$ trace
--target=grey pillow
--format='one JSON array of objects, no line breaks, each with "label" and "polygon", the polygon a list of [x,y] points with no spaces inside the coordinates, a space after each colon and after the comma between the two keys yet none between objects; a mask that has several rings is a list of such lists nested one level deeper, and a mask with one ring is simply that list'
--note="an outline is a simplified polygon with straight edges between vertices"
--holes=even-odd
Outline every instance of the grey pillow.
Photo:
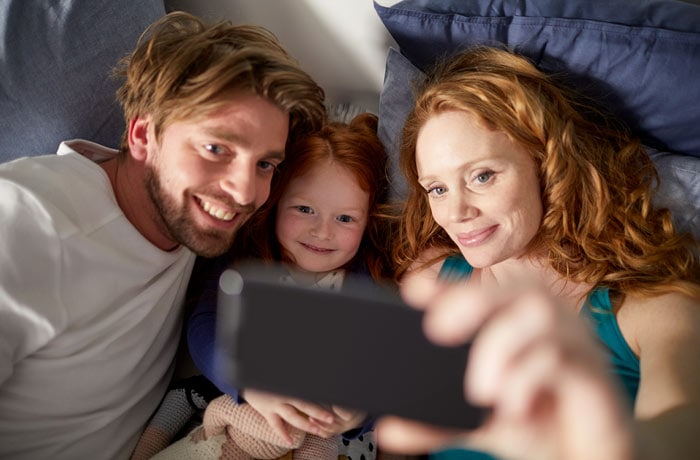
[{"label": "grey pillow", "polygon": [[23,156],[54,153],[61,140],[81,137],[113,147],[117,147],[124,128],[123,116],[114,96],[119,83],[110,76],[111,70],[120,58],[131,50],[146,27],[165,13],[164,0],[1,0],[0,5],[0,130],[0,162]]}]

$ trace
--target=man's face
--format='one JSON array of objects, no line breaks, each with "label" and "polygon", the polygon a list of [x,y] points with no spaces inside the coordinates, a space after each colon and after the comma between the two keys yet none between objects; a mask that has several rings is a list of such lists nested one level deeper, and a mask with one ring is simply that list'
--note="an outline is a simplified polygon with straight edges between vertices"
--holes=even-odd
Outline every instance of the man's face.
[{"label": "man's face", "polygon": [[153,126],[149,127],[148,157],[145,166],[145,180],[149,195],[157,211],[155,223],[165,237],[174,243],[186,246],[198,255],[212,257],[224,253],[231,245],[236,231],[268,197],[272,177],[275,169],[283,159],[289,124],[289,116],[265,98],[246,94],[235,96],[225,105],[204,117],[171,123],[163,129],[160,143],[156,142]]}]

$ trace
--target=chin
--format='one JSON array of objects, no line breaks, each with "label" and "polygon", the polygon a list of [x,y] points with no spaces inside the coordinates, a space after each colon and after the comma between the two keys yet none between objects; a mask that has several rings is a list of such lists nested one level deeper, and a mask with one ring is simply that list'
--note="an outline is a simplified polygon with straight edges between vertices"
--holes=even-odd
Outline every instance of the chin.
[{"label": "chin", "polygon": [[471,266],[475,269],[481,269],[488,268],[506,260],[506,257],[493,257],[475,256],[472,252],[471,256],[462,252],[462,254]]}]

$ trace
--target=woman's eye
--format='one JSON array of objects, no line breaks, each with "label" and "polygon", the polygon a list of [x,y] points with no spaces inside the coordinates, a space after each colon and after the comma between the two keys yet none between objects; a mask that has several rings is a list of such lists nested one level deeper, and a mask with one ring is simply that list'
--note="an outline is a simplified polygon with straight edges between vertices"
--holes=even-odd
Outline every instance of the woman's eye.
[{"label": "woman's eye", "polygon": [[224,153],[224,150],[220,145],[216,144],[205,144],[204,147],[207,151],[216,155],[220,155],[220,154]]},{"label": "woman's eye", "polygon": [[306,206],[300,205],[302,206],[297,206],[297,208],[301,213],[305,213],[309,214],[313,213],[313,209],[308,206]]},{"label": "woman's eye", "polygon": [[341,215],[337,217],[337,220],[344,223],[348,223],[353,221],[354,220],[351,216],[347,215]]},{"label": "woman's eye", "polygon": [[428,194],[437,197],[442,195],[446,192],[446,188],[439,186],[434,186],[432,187],[431,187],[426,190]]}]

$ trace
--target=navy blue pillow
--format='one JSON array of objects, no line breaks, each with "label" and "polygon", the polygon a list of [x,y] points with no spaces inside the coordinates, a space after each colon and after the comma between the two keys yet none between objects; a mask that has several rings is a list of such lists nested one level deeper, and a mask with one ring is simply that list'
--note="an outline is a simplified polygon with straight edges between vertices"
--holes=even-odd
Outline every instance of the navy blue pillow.
[{"label": "navy blue pillow", "polygon": [[2,131],[0,138],[0,161],[7,161],[22,156],[55,153],[60,141],[79,137],[117,148],[125,125],[121,108],[116,100],[117,81],[109,76],[111,71],[121,57],[133,49],[140,35],[148,25],[165,14],[164,0],[2,0],[0,4],[0,124]]},{"label": "navy blue pillow", "polygon": [[390,7],[374,4],[380,18],[407,58],[420,69],[425,70],[439,57],[470,45],[504,44],[530,58],[543,70],[549,72],[563,72],[571,76],[570,83],[583,93],[593,97],[626,122],[646,144],[661,150],[700,156],[700,5],[670,0],[474,0],[404,0]]}]

